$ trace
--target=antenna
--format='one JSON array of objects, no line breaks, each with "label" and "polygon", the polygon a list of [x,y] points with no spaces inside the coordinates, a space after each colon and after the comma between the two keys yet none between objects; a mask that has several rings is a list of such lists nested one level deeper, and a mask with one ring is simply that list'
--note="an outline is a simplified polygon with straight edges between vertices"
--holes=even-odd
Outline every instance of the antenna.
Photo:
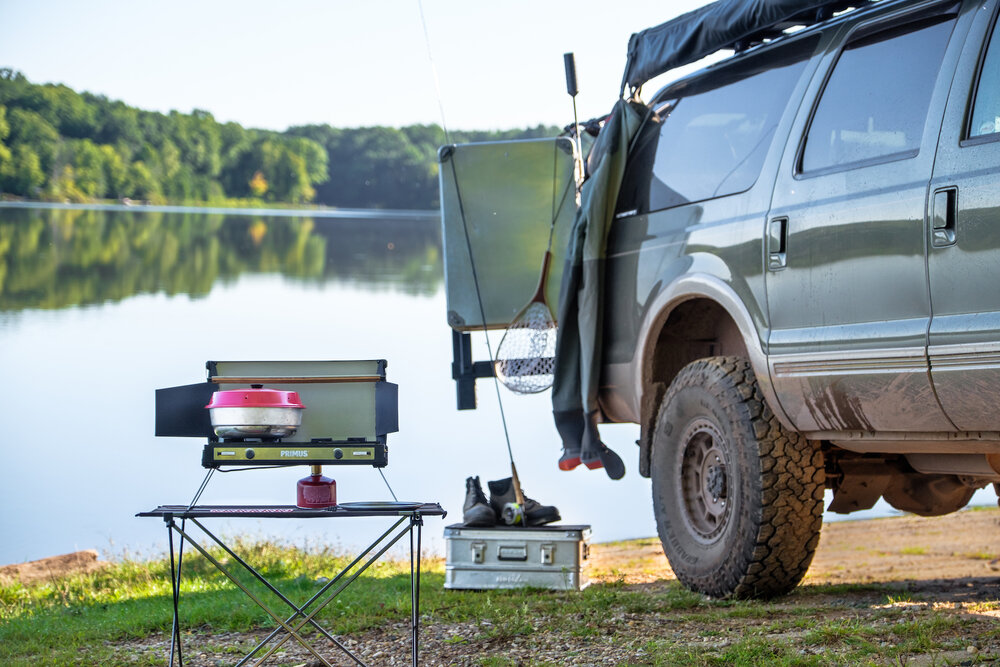
[{"label": "antenna", "polygon": [[564,54],[564,62],[567,92],[573,99],[574,130],[576,145],[577,161],[576,159],[577,182],[578,186],[582,183],[584,175],[581,136],[578,120],[576,101],[576,96],[578,93],[574,53],[570,52]]}]

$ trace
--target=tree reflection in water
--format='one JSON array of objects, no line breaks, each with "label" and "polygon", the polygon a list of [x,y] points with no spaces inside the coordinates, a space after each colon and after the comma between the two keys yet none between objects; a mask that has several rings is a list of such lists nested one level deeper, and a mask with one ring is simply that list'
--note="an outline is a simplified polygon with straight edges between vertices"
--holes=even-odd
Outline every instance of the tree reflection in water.
[{"label": "tree reflection in water", "polygon": [[391,289],[413,294],[432,294],[442,281],[440,227],[435,217],[378,219],[332,218],[232,214],[199,211],[173,212],[134,210],[104,210],[55,208],[0,208],[0,312],[33,308],[51,309],[118,301],[142,293],[186,294],[195,298],[208,294],[216,283],[232,282],[244,274],[271,273],[295,280],[321,284],[332,281],[349,282],[376,289]]}]

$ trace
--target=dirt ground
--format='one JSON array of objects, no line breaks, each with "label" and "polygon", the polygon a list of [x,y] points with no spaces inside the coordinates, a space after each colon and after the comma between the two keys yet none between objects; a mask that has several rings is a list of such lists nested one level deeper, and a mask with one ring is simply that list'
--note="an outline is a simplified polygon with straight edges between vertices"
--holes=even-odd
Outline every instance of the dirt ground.
[{"label": "dirt ground", "polygon": [[[487,622],[440,623],[427,613],[421,627],[420,660],[421,665],[478,665],[493,657],[487,664],[633,665],[652,664],[660,646],[690,648],[696,656],[709,649],[723,656],[725,648],[750,635],[788,647],[815,664],[855,664],[850,639],[817,644],[814,636],[801,629],[801,615],[816,616],[838,628],[866,628],[864,639],[886,648],[885,656],[865,657],[865,664],[926,665],[1000,664],[1000,510],[981,509],[935,518],[904,517],[825,524],[815,560],[802,585],[791,595],[754,606],[729,608],[710,605],[657,614],[616,611],[592,633],[582,637],[563,627],[549,627],[542,618],[533,632],[522,637],[491,639]],[[616,582],[627,589],[657,591],[672,585],[673,575],[656,539],[592,546],[587,568],[593,582]],[[410,665],[408,627],[402,624],[343,641],[370,665]],[[221,646],[253,641],[258,635],[225,634],[202,638],[202,652],[185,651],[185,665],[212,667],[233,662],[220,657]],[[934,633],[936,648],[893,654],[902,628],[940,624],[943,615],[948,627]],[[166,637],[152,637],[143,642],[120,646],[123,661],[148,660],[154,655],[165,655]],[[310,667],[321,663],[291,642],[277,664]],[[329,656],[337,664],[352,664],[340,655]]]},{"label": "dirt ground", "polygon": [[[975,579],[1000,575],[1000,542],[1000,511],[989,508],[930,518],[910,516],[858,521],[845,521],[824,524],[818,549],[803,584],[830,584],[910,581],[921,587],[927,582],[947,580],[958,586],[961,579]],[[674,578],[658,540],[640,545],[633,543],[592,545],[589,566],[599,580],[606,580],[620,573],[629,585]]]},{"label": "dirt ground", "polygon": [[93,572],[105,567],[108,563],[98,560],[98,554],[96,550],[85,550],[24,563],[0,566],[0,583],[7,581],[19,581],[25,584],[59,577],[75,573],[86,573]]}]

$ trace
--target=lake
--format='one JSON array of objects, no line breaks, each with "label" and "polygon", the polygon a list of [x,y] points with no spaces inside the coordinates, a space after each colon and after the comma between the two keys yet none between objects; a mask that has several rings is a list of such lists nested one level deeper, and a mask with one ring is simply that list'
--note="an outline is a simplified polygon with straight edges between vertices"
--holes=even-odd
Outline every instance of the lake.
[{"label": "lake", "polygon": [[[465,477],[477,474],[485,482],[510,476],[507,454],[493,383],[479,381],[479,410],[457,411],[451,374],[451,334],[446,322],[439,219],[435,213],[397,212],[230,211],[170,208],[0,206],[0,403],[4,426],[0,500],[7,509],[1,517],[0,565],[94,547],[106,558],[158,556],[166,550],[166,532],[160,520],[135,518],[137,512],[190,501],[206,473],[200,464],[202,439],[154,437],[154,389],[204,381],[206,360],[269,359],[387,359],[387,379],[399,385],[399,432],[388,436],[389,465],[383,470],[398,499],[440,502],[450,515],[427,520],[423,538],[428,552],[444,554],[443,525],[461,521]],[[501,391],[522,488],[530,498],[559,507],[565,523],[592,524],[594,542],[655,535],[648,482],[635,471],[637,425],[602,426],[605,443],[623,455],[629,470],[621,482],[610,481],[602,471],[557,471],[560,443],[551,419],[549,395],[519,396]],[[366,544],[388,526],[379,518],[335,521],[237,520],[211,523],[223,534],[277,540],[308,548],[329,544],[349,551]],[[293,504],[296,482],[308,472],[303,466],[215,475],[201,499],[202,504],[243,503]],[[336,479],[340,502],[392,499],[377,469],[327,466],[323,472]],[[885,515],[890,509],[881,502],[874,510],[851,517]],[[993,505],[993,493],[979,492],[975,501]],[[486,358],[485,344],[479,334],[475,359]]]}]

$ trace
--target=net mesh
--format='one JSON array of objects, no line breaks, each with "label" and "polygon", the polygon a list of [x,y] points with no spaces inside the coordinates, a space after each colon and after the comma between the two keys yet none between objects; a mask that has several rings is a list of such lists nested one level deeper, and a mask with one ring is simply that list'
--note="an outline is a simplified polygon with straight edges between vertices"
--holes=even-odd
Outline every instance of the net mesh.
[{"label": "net mesh", "polygon": [[520,394],[538,393],[549,388],[553,384],[554,363],[557,327],[546,304],[542,302],[532,302],[509,326],[498,348],[494,363],[497,378],[510,390]]}]

